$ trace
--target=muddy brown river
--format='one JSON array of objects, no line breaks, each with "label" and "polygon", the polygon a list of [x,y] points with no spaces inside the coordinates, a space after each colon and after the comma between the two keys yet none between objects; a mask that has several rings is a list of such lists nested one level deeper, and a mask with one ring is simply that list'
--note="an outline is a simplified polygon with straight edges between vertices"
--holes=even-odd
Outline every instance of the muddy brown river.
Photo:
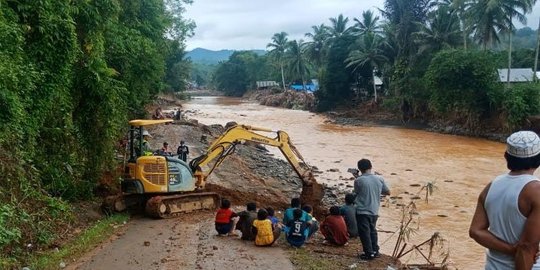
[{"label": "muddy brown river", "polygon": [[[393,199],[387,201],[381,210],[378,225],[380,231],[379,236],[382,252],[392,254],[396,240],[396,235],[391,233],[398,229],[401,215],[398,204],[408,203],[413,195],[418,194],[422,186],[429,182],[434,182],[436,187],[427,204],[424,200],[417,200],[419,228],[409,241],[412,244],[418,244],[426,240],[435,232],[440,232],[445,240],[446,248],[450,250],[450,259],[455,267],[461,269],[482,269],[484,262],[484,249],[468,237],[468,228],[479,192],[492,178],[506,171],[503,155],[505,144],[486,140],[391,127],[342,126],[329,123],[324,117],[309,112],[262,106],[257,104],[239,99],[219,97],[196,97],[184,106],[188,116],[197,120],[204,124],[225,124],[231,120],[238,123],[286,131],[309,164],[318,167],[323,173],[318,176],[318,181],[342,188],[351,190],[352,181],[346,168],[356,167],[356,162],[363,157],[371,160],[376,171],[382,174],[391,188]],[[424,262],[418,253],[402,259],[406,262]]]}]

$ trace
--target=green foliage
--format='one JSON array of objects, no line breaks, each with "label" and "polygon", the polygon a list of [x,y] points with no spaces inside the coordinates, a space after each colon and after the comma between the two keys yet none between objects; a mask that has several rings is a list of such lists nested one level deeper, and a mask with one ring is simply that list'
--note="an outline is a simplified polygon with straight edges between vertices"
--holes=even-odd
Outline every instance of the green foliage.
[{"label": "green foliage", "polygon": [[125,128],[127,119],[144,114],[144,108],[158,92],[168,88],[176,91],[185,89],[184,83],[189,73],[189,66],[184,59],[184,40],[192,31],[194,24],[181,18],[182,5],[191,1],[168,1],[167,7],[163,0],[130,1],[108,0],[82,1],[12,1],[0,0],[0,114],[0,173],[5,180],[0,182],[0,252],[18,258],[26,252],[24,245],[32,244],[36,247],[49,243],[58,236],[57,224],[70,221],[71,211],[65,201],[89,198],[98,180],[104,172],[116,167],[113,148]]},{"label": "green foliage", "polygon": [[315,93],[318,101],[317,110],[322,111],[328,110],[337,105],[344,104],[350,101],[353,96],[351,85],[354,81],[353,73],[352,72],[353,68],[347,68],[345,61],[349,55],[348,48],[352,41],[353,36],[344,35],[335,39],[329,49],[327,64],[320,82],[321,86],[320,90]]},{"label": "green foliage", "polygon": [[249,87],[253,87],[258,79],[263,78],[262,75],[266,65],[266,57],[257,55],[257,54],[251,51],[240,51],[232,54],[228,61],[219,64],[214,75],[213,82],[217,89],[217,90],[222,91],[229,96],[242,96],[247,91]]},{"label": "green foliage", "polygon": [[93,249],[96,245],[105,240],[113,234],[115,233],[116,229],[129,220],[129,216],[124,214],[117,214],[99,221],[74,239],[59,249],[58,252],[51,251],[31,257],[28,264],[33,269],[57,269],[60,262],[64,261],[64,262],[77,257]]},{"label": "green foliage", "polygon": [[523,125],[524,122],[528,116],[536,114],[540,112],[540,85],[536,83],[525,83],[523,84],[518,84],[512,85],[512,87],[504,92],[504,96],[502,100],[502,107],[507,120],[507,124],[510,129],[516,129]]},{"label": "green foliage", "polygon": [[15,242],[19,242],[22,237],[22,232],[18,225],[23,222],[28,222],[29,218],[27,214],[23,215],[19,214],[15,205],[5,204],[0,207],[0,247],[3,247],[11,243]]},{"label": "green foliage", "polygon": [[440,51],[433,59],[426,74],[426,82],[429,88],[432,89],[430,100],[433,107],[437,112],[442,114],[457,113],[456,117],[464,117],[466,121],[470,124],[481,117],[489,115],[496,94],[500,86],[497,83],[493,56],[485,52],[454,50]]}]

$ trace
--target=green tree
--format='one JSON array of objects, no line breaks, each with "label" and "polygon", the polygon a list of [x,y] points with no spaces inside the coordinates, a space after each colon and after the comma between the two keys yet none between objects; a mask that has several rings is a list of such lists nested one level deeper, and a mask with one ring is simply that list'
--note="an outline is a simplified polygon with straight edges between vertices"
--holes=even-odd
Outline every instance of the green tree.
[{"label": "green tree", "polygon": [[307,33],[304,35],[312,40],[305,42],[306,50],[306,54],[313,64],[319,69],[322,67],[324,60],[326,56],[327,47],[327,43],[329,35],[327,26],[323,24],[317,26],[312,26],[313,33]]},{"label": "green tree", "polygon": [[348,27],[348,25],[349,19],[341,14],[337,16],[339,17],[333,18],[329,18],[330,22],[330,26],[327,27],[327,29],[330,39],[339,39],[340,37],[350,35],[352,31],[352,28]]},{"label": "green tree", "polygon": [[218,65],[217,69],[214,75],[214,83],[218,90],[223,91],[226,95],[233,96],[241,96],[246,92],[249,87],[254,85],[255,81],[264,76],[261,71],[264,70],[266,59],[260,57],[252,51],[240,51],[238,52],[234,52],[229,58],[229,60]]},{"label": "green tree", "polygon": [[[184,63],[172,49],[171,43],[176,42],[175,50],[183,48],[184,39],[190,31],[189,24],[184,22],[179,13],[173,16],[162,0],[140,1],[136,0],[54,1],[0,1],[0,116],[0,172],[7,181],[0,181],[0,201],[2,213],[17,213],[0,217],[0,262],[7,256],[19,257],[27,254],[22,244],[32,244],[38,249],[53,242],[59,222],[69,220],[71,211],[62,199],[74,200],[92,197],[92,190],[103,173],[116,167],[114,148],[118,139],[123,136],[127,119],[145,113],[144,107],[158,91],[164,89],[166,72],[175,65],[166,65],[166,59],[177,57],[175,63]],[[174,1],[177,8],[190,1]]]},{"label": "green tree", "polygon": [[335,106],[347,104],[352,98],[354,94],[351,87],[355,79],[351,68],[346,67],[345,61],[348,56],[350,46],[354,41],[354,36],[348,35],[343,35],[332,40],[329,46],[327,61],[320,77],[320,89],[315,92],[317,103],[317,110],[324,111],[334,108]]},{"label": "green tree", "polygon": [[437,53],[432,60],[425,77],[427,85],[432,90],[430,100],[431,105],[435,112],[467,127],[473,130],[481,126],[478,121],[489,116],[494,111],[492,106],[498,103],[498,96],[500,96],[500,84],[497,83],[497,77],[494,64],[495,60],[491,54],[480,51],[446,50]]},{"label": "green tree", "polygon": [[383,41],[381,37],[374,33],[366,33],[359,38],[359,42],[357,42],[357,47],[355,50],[351,51],[349,55],[346,59],[347,67],[353,67],[355,71],[358,67],[370,67],[372,76],[373,91],[374,95],[374,99],[376,102],[378,98],[376,85],[375,82],[375,69],[382,67],[382,65],[388,62],[388,58],[384,54],[382,50],[382,45]]},{"label": "green tree", "polygon": [[370,10],[362,12],[362,19],[360,20],[356,18],[354,19],[355,23],[355,24],[352,31],[357,34],[359,35],[370,34],[375,34],[380,32],[379,17],[374,15],[374,13]]},{"label": "green tree", "polygon": [[421,24],[419,32],[414,33],[416,39],[419,45],[419,49],[418,53],[422,54],[427,52],[431,53],[446,49],[455,48],[461,44],[461,33],[459,23],[459,19],[456,13],[448,6],[439,6],[436,10],[429,14],[426,24]]},{"label": "green tree", "polygon": [[287,36],[289,35],[285,32],[279,32],[281,33],[276,33],[272,38],[272,43],[267,44],[267,48],[270,48],[270,56],[278,62],[280,68],[283,90],[287,89],[286,88],[285,84],[284,69],[284,58],[287,47],[288,40]]},{"label": "green tree", "polygon": [[310,69],[308,61],[306,57],[306,44],[301,40],[298,41],[294,40],[293,41],[289,41],[288,46],[286,57],[287,66],[289,67],[289,74],[293,80],[300,79],[302,83],[304,89],[306,89],[306,76],[310,76]]},{"label": "green tree", "polygon": [[392,30],[394,34],[398,51],[396,59],[402,61],[411,62],[409,58],[415,55],[416,49],[416,45],[414,42],[413,33],[418,32],[419,23],[423,23],[427,20],[428,12],[433,5],[432,0],[385,0],[384,10],[379,10],[392,26]]}]

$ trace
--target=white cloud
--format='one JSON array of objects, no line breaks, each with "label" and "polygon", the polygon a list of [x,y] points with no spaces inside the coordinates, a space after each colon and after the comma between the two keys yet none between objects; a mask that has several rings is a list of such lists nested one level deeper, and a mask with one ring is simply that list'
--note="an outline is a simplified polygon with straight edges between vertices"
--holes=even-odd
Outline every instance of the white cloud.
[{"label": "white cloud", "polygon": [[[187,48],[192,49],[199,47],[216,50],[221,49],[265,49],[274,33],[284,31],[288,33],[290,39],[299,39],[304,38],[304,34],[311,31],[311,26],[323,24],[329,25],[329,17],[337,17],[340,13],[349,18],[350,24],[352,26],[352,18],[360,18],[362,11],[370,9],[378,13],[376,8],[383,8],[384,0],[254,0],[194,0],[193,4],[187,7],[186,17],[196,21],[195,36],[187,40]],[[538,14],[540,14],[540,5],[536,5],[532,14],[528,15],[528,26],[536,30],[538,23]]]},{"label": "white cloud", "polygon": [[303,38],[305,33],[310,32],[312,25],[328,24],[329,17],[336,17],[340,14],[349,17],[352,22],[352,17],[360,17],[363,10],[371,9],[375,11],[375,6],[382,7],[383,0],[276,0],[272,1],[258,0],[194,0],[193,4],[187,7],[186,17],[196,21],[195,37],[188,39],[187,44],[188,49],[199,47],[210,49],[265,49],[274,33],[284,31],[288,33],[291,39]]}]

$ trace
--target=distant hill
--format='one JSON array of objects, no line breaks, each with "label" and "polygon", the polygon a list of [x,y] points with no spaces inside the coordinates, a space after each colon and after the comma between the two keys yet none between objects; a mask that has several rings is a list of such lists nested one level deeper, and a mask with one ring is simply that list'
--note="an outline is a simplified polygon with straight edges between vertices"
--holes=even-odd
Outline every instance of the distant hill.
[{"label": "distant hill", "polygon": [[[187,53],[187,58],[191,58],[192,62],[196,63],[207,64],[216,64],[222,61],[226,61],[236,50],[223,50],[215,51],[202,48],[196,48]],[[264,50],[251,50],[259,55],[263,55],[267,52]]]}]

